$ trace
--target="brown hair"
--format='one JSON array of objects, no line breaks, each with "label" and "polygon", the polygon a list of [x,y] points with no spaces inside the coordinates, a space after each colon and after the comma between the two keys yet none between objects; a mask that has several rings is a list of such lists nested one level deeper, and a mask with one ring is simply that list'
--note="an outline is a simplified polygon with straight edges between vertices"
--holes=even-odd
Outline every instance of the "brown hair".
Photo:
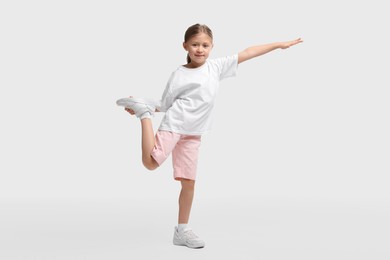
[{"label": "brown hair", "polygon": [[[186,31],[184,37],[184,42],[186,42],[191,39],[191,37],[200,33],[204,33],[208,35],[212,40],[213,38],[213,34],[210,28],[206,25],[197,23],[189,27]],[[191,60],[188,54],[187,55],[187,63],[190,63],[191,61]]]}]

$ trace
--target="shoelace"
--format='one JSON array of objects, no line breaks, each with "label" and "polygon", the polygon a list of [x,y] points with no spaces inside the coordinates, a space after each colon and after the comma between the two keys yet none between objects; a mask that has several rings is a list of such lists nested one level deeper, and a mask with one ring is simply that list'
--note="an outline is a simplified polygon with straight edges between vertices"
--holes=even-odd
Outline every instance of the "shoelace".
[{"label": "shoelace", "polygon": [[184,231],[184,236],[188,239],[198,239],[198,236],[191,230],[193,229],[188,229]]}]

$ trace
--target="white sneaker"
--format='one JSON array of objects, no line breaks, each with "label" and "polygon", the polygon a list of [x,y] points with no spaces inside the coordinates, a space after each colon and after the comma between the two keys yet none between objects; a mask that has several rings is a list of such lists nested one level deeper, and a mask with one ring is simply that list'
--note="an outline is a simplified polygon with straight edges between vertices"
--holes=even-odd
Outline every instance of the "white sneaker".
[{"label": "white sneaker", "polygon": [[144,118],[148,117],[153,116],[156,109],[157,103],[154,101],[150,99],[138,98],[132,98],[128,97],[130,98],[123,98],[116,101],[117,106],[123,106],[123,107],[132,109],[137,117],[141,119]]},{"label": "white sneaker", "polygon": [[190,248],[202,248],[205,246],[205,242],[199,238],[196,234],[193,233],[192,229],[188,228],[181,232],[178,231],[178,227],[175,227],[174,232],[173,244],[175,245],[182,246],[186,246]]}]

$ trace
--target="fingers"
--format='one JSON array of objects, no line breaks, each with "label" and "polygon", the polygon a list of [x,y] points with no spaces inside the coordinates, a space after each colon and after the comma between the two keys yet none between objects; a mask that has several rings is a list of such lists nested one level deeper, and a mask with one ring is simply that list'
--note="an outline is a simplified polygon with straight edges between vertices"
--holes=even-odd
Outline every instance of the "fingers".
[{"label": "fingers", "polygon": [[303,42],[304,41],[300,38],[297,39],[293,41],[293,45]]},{"label": "fingers", "polygon": [[286,49],[290,47],[299,43],[303,42],[304,41],[300,38],[298,38],[296,39],[288,42],[284,42],[286,43],[280,48],[285,49]]},{"label": "fingers", "polygon": [[299,40],[298,38],[296,42],[299,43],[303,42],[303,41],[300,37]]},{"label": "fingers", "polygon": [[132,109],[126,108],[125,107],[125,111],[126,111],[132,115],[136,114],[135,113]]}]

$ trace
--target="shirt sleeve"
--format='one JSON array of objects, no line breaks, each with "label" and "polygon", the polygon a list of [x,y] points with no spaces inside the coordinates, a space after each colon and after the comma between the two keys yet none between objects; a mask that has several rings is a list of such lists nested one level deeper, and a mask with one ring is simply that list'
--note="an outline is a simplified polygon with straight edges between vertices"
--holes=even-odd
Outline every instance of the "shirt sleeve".
[{"label": "shirt sleeve", "polygon": [[234,55],[223,57],[215,59],[216,64],[219,71],[220,79],[221,80],[230,77],[236,76],[238,65],[238,54],[234,54]]},{"label": "shirt sleeve", "polygon": [[159,106],[159,111],[164,112],[166,112],[172,105],[174,101],[174,97],[172,93],[172,82],[174,74],[172,74],[167,83],[161,99],[160,108]]}]

